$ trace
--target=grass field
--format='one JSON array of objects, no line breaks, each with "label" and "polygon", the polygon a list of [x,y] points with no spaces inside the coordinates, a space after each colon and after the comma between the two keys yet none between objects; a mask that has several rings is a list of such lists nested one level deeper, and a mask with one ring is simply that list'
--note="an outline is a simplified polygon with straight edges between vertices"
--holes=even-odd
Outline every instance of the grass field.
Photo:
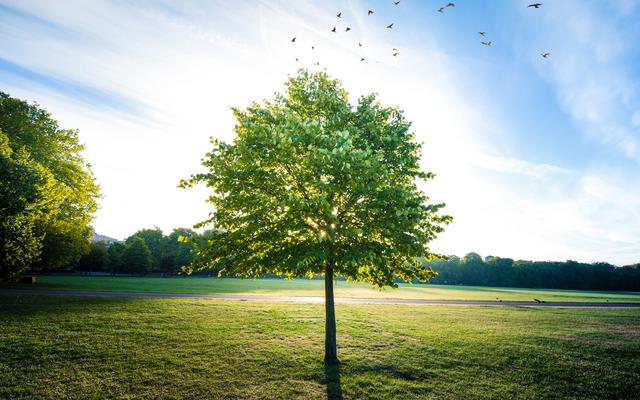
[{"label": "grass field", "polygon": [[[0,287],[11,287],[35,289],[77,290],[135,292],[258,295],[307,296],[324,296],[324,283],[320,280],[296,279],[297,280],[269,279],[247,280],[227,278],[222,279],[212,278],[155,278],[56,276],[38,276],[36,285],[0,285]],[[335,294],[338,297],[385,298],[440,300],[476,300],[531,301],[535,298],[546,301],[611,302],[640,302],[640,292],[612,292],[530,289],[487,287],[434,285],[415,285],[401,284],[398,289],[378,290],[363,284],[354,285],[340,280],[336,285]]]},{"label": "grass field", "polygon": [[419,399],[426,398],[449,399],[625,399],[636,398],[640,392],[640,310],[549,309],[434,306],[430,307],[354,305],[337,305],[338,339],[341,367],[325,370],[322,362],[324,318],[322,305],[191,299],[87,298],[73,297],[0,295],[0,398],[58,399],[77,398],[173,399],[232,398],[250,399],[301,398]]}]

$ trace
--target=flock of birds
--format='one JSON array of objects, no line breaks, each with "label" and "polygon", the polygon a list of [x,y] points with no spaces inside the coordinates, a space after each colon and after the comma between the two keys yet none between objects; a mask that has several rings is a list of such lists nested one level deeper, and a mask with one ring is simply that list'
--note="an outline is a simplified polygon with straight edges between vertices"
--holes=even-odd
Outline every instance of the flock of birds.
[{"label": "flock of birds", "polygon": [[[477,33],[485,40],[481,40],[480,43],[485,46],[490,47],[494,44],[492,40],[486,40],[487,32],[481,31]],[[445,5],[437,9],[437,12],[444,13],[449,8],[454,8],[455,6],[454,2],[450,2]],[[531,8],[538,9],[544,5],[541,3],[532,3],[527,6],[527,8]],[[397,57],[399,53],[398,49],[394,47],[390,50],[393,57]],[[551,52],[544,52],[540,55],[546,59],[551,56]],[[371,16],[375,13],[370,8],[367,12],[367,16]],[[393,29],[394,24],[393,22],[386,26],[386,29]],[[337,27],[333,26],[331,29],[331,33],[337,33]],[[401,2],[401,0],[393,1],[394,6],[398,6]],[[336,15],[337,18],[342,18],[342,13],[340,10]],[[351,27],[346,26],[344,33],[351,31]],[[296,42],[297,37],[293,37],[291,40],[292,44]],[[367,58],[361,57],[359,62],[365,62]],[[321,64],[317,61],[312,64],[318,66]],[[362,43],[358,41],[358,47],[363,47]],[[311,50],[315,50],[315,46],[311,45]],[[300,61],[297,56],[294,61]]]},{"label": "flock of birds", "polygon": [[[393,57],[397,57],[399,52],[397,48],[391,48],[391,53]],[[331,33],[337,33],[338,30],[336,26],[331,27]],[[375,13],[370,8],[367,12],[367,16],[371,16]],[[393,5],[398,6],[401,2],[401,0],[393,1]],[[387,29],[393,29],[394,23],[392,23],[386,26]],[[336,18],[342,18],[342,13],[341,11],[336,14]],[[346,26],[344,33],[351,31],[351,27]],[[361,57],[360,59],[361,63],[366,61],[366,57]],[[291,42],[295,43],[297,38],[298,37],[292,37]],[[358,42],[358,47],[363,47],[362,42]],[[317,61],[312,64],[315,65],[320,65],[319,61]],[[315,50],[315,46],[311,45],[311,50]],[[295,60],[299,62],[299,58],[296,57]]]},{"label": "flock of birds", "polygon": [[[444,13],[445,9],[451,7],[455,7],[455,4],[450,2],[446,5],[442,7],[440,7],[437,11],[441,13]],[[527,8],[532,8],[539,9],[544,4],[540,3],[532,3],[527,6]],[[494,44],[492,40],[481,40],[480,43],[485,46],[490,47]],[[550,57],[551,53],[547,52],[543,52],[545,53],[541,53],[541,56],[546,59]],[[482,31],[481,31],[477,33],[484,38],[486,37],[486,32]]]}]

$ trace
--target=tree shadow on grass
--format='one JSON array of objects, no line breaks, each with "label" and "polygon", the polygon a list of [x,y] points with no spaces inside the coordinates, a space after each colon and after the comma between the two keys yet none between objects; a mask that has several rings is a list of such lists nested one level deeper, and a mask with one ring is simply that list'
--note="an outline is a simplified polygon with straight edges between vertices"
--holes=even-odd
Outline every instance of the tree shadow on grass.
[{"label": "tree shadow on grass", "polygon": [[340,366],[339,362],[334,364],[325,364],[325,374],[327,393],[327,398],[331,400],[339,400],[343,399],[343,397],[340,379]]}]

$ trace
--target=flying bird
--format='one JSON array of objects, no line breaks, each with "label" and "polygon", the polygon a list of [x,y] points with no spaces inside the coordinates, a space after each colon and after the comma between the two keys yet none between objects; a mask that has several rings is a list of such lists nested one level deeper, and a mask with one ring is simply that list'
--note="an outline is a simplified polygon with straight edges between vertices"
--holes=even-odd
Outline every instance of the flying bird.
[{"label": "flying bird", "polygon": [[544,58],[548,58],[551,54],[548,52],[544,53],[543,53],[540,55]]},{"label": "flying bird", "polygon": [[341,14],[343,13],[339,12],[336,16],[339,18],[341,18]]},{"label": "flying bird", "polygon": [[345,32],[347,32],[351,30],[351,28],[350,27],[346,27]]},{"label": "flying bird", "polygon": [[374,12],[375,11],[369,10],[368,11],[368,16],[372,15]]},{"label": "flying bird", "polygon": [[358,42],[358,46],[361,47],[362,47],[362,43],[360,42]]},{"label": "flying bird", "polygon": [[478,32],[481,36],[485,36],[486,32],[480,31],[482,32]]},{"label": "flying bird", "polygon": [[314,50],[316,48],[313,46],[311,46],[311,49]]},{"label": "flying bird", "polygon": [[402,1],[394,1],[394,5],[397,5],[395,6],[400,5],[398,4]]},{"label": "flying bird", "polygon": [[336,27],[334,26],[331,31],[335,33],[336,31]]},{"label": "flying bird", "polygon": [[395,48],[393,48],[392,51],[394,57],[398,55],[398,50]]},{"label": "flying bird", "polygon": [[485,42],[483,41],[480,43],[486,46],[492,46],[492,41]]},{"label": "flying bird", "polygon": [[297,58],[295,58],[295,61],[299,61],[299,59]]},{"label": "flying bird", "polygon": [[444,6],[439,8],[437,11],[441,13],[444,13],[444,10],[447,8],[451,7],[455,7],[455,4],[451,2],[450,2]]},{"label": "flying bird", "polygon": [[394,23],[389,24],[391,25],[386,26],[386,28],[391,29],[392,29],[392,28],[394,24]]},{"label": "flying bird", "polygon": [[365,61],[365,58],[361,58],[360,60],[361,62]]},{"label": "flying bird", "polygon": [[544,4],[540,3],[535,3],[528,5],[527,8],[535,8],[537,9],[539,8]]},{"label": "flying bird", "polygon": [[291,40],[291,42],[295,42],[296,41],[296,37],[293,37]]}]

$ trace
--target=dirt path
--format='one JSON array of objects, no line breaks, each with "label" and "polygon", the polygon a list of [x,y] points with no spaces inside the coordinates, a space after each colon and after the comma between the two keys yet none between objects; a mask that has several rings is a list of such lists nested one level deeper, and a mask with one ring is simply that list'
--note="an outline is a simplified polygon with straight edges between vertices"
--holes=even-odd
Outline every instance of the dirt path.
[{"label": "dirt path", "polygon": [[[275,296],[265,295],[238,295],[216,294],[181,294],[126,292],[74,291],[54,290],[4,289],[0,289],[0,295],[57,295],[91,297],[124,297],[147,298],[194,298],[245,301],[314,303],[324,303],[324,297]],[[386,304],[399,305],[449,305],[472,306],[517,307],[558,307],[581,308],[640,308],[640,303],[590,302],[549,302],[505,301],[501,302],[495,301],[467,300],[432,300],[410,299],[385,299],[363,298],[336,298],[334,302],[342,304],[375,304],[382,305]]]}]

